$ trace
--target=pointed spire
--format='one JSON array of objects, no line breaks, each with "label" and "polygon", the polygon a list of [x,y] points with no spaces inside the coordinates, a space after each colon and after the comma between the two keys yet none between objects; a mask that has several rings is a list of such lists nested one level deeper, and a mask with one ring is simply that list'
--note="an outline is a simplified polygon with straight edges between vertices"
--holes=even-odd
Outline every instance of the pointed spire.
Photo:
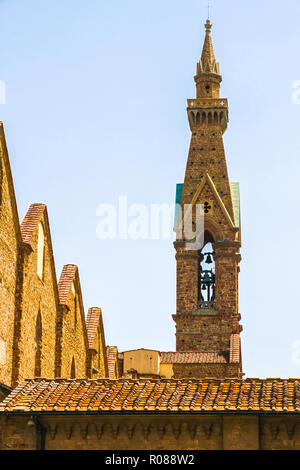
[{"label": "pointed spire", "polygon": [[202,53],[201,58],[198,64],[197,74],[204,73],[210,73],[219,74],[219,65],[216,61],[213,47],[211,35],[211,31],[212,25],[208,18],[205,25],[206,33]]}]

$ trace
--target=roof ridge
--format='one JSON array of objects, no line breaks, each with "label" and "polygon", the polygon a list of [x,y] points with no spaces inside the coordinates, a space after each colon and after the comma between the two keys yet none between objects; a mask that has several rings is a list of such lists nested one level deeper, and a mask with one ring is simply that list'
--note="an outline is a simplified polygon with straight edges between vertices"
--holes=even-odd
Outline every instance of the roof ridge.
[{"label": "roof ridge", "polygon": [[73,282],[75,278],[78,271],[78,266],[74,264],[68,264],[63,266],[62,270],[58,284],[58,289],[59,301],[61,304],[65,304]]},{"label": "roof ridge", "polygon": [[22,222],[20,226],[22,241],[25,243],[30,243],[32,235],[33,235],[34,231],[42,217],[43,214],[47,207],[44,203],[32,203],[29,207]]},{"label": "roof ridge", "polygon": [[86,327],[88,339],[89,349],[93,349],[96,336],[97,330],[99,323],[101,317],[102,320],[102,309],[99,307],[90,307],[88,310],[86,321]]}]

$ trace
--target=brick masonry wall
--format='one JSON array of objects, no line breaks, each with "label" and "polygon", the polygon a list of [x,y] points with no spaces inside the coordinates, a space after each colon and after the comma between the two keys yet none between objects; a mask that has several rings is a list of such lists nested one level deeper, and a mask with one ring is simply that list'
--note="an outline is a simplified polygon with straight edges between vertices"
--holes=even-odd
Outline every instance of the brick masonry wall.
[{"label": "brick masonry wall", "polygon": [[84,315],[83,306],[80,300],[80,296],[77,289],[75,290],[76,298],[76,308],[75,305],[75,298],[71,289],[69,293],[66,304],[67,308],[64,306],[60,306],[60,315],[59,328],[61,328],[59,335],[61,343],[60,350],[61,348],[59,363],[60,361],[60,368],[58,376],[66,378],[71,378],[71,371],[72,361],[74,358],[75,368],[75,378],[82,378],[87,376],[88,346],[86,336]]},{"label": "brick masonry wall", "polygon": [[191,141],[187,163],[182,198],[182,203],[187,204],[191,203],[195,193],[206,173],[210,175],[231,217],[233,217],[233,212],[227,167],[226,162],[222,133],[220,126],[204,124],[204,125],[195,126],[192,131]]},{"label": "brick masonry wall", "polygon": [[20,336],[18,339],[18,345],[20,358],[18,375],[16,379],[18,383],[26,378],[34,377],[35,363],[35,356],[37,348],[36,339],[36,325],[38,313],[40,311],[42,322],[42,343],[41,366],[41,376],[53,378],[55,369],[55,351],[56,329],[56,319],[58,307],[57,286],[51,251],[50,233],[48,229],[46,218],[44,213],[42,220],[45,236],[44,267],[43,280],[37,275],[37,237],[38,231],[36,227],[31,239],[32,251],[25,256],[24,267],[25,274],[24,279],[22,301],[22,312],[20,332]]},{"label": "brick masonry wall", "polygon": [[97,329],[95,341],[95,345],[97,346],[97,350],[90,351],[91,363],[92,368],[91,373],[92,373],[91,378],[95,379],[100,378],[107,377],[107,365],[105,368],[105,362],[106,358],[105,357],[106,353],[105,338],[101,335],[100,326]]},{"label": "brick masonry wall", "polygon": [[230,343],[230,336],[232,333],[233,328],[232,323],[232,315],[227,315],[218,314],[216,315],[175,315],[176,327],[176,347],[178,351],[198,351],[202,352],[225,351],[229,351]]},{"label": "brick masonry wall", "polygon": [[0,332],[0,382],[10,386],[11,384],[13,341],[15,306],[17,261],[20,242],[19,223],[18,216],[14,209],[15,202],[8,159],[6,153],[6,149],[2,126],[0,132],[0,229]]},{"label": "brick masonry wall", "polygon": [[[45,441],[45,450],[51,450],[146,450],[272,450],[300,450],[300,416],[290,416],[282,414],[278,416],[270,416],[254,414],[249,415],[239,414],[234,415],[227,413],[211,415],[178,415],[160,416],[142,415],[110,416],[101,417],[97,416],[39,416],[40,425],[46,430]],[[35,427],[28,426],[29,416],[13,416],[6,418],[3,414],[0,418],[0,449],[36,449],[39,438]]]},{"label": "brick masonry wall", "polygon": [[180,364],[173,364],[173,370],[174,378],[179,379],[183,377],[200,378],[212,377],[217,378],[231,378],[241,377],[241,372],[239,364],[214,363],[204,364],[184,364],[186,363]]}]

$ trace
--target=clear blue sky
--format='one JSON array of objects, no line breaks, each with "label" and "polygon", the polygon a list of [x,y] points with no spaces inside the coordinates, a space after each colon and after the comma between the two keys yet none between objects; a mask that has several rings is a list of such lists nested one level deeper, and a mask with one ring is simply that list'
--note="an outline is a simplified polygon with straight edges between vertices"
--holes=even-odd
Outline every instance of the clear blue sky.
[{"label": "clear blue sky", "polygon": [[[64,263],[79,264],[85,307],[100,305],[103,309],[107,344],[118,344],[120,349],[143,347],[171,350],[175,348],[175,329],[171,316],[175,311],[175,258],[171,241],[100,241],[96,235],[96,207],[102,203],[116,203],[120,195],[127,195],[130,203],[173,203],[175,184],[183,179],[190,137],[186,112],[186,99],[195,97],[193,77],[202,46],[207,1],[183,0],[89,0],[85,2],[77,0],[0,0],[0,78],[7,84],[7,104],[0,106],[0,119],[4,121],[21,221],[31,202],[44,202],[48,205],[58,278]],[[216,0],[212,2],[213,42],[223,77],[222,95],[229,98],[230,124],[224,139],[231,181],[240,181],[243,240],[240,286],[240,308],[244,330],[242,337],[244,369],[247,376],[300,377],[300,366],[291,361],[293,341],[300,340],[299,268],[300,264],[299,238],[300,106],[291,103],[293,81],[300,80],[299,33],[300,2],[296,0],[285,2],[274,0],[243,2],[235,0]]]}]

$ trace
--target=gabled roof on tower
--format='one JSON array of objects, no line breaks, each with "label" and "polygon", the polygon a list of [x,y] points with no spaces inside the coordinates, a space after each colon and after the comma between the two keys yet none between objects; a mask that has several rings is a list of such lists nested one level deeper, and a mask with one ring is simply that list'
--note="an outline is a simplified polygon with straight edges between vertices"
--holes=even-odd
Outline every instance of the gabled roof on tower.
[{"label": "gabled roof on tower", "polygon": [[182,221],[178,220],[178,215],[176,220],[179,225],[174,228],[179,229],[182,223],[184,224],[190,215],[192,209],[198,201],[201,194],[206,184],[208,184],[211,189],[216,201],[228,223],[229,227],[234,227],[235,225],[230,216],[225,206],[223,201],[216,188],[211,178],[207,172],[203,178],[196,191],[194,195],[190,206],[183,215]]}]

